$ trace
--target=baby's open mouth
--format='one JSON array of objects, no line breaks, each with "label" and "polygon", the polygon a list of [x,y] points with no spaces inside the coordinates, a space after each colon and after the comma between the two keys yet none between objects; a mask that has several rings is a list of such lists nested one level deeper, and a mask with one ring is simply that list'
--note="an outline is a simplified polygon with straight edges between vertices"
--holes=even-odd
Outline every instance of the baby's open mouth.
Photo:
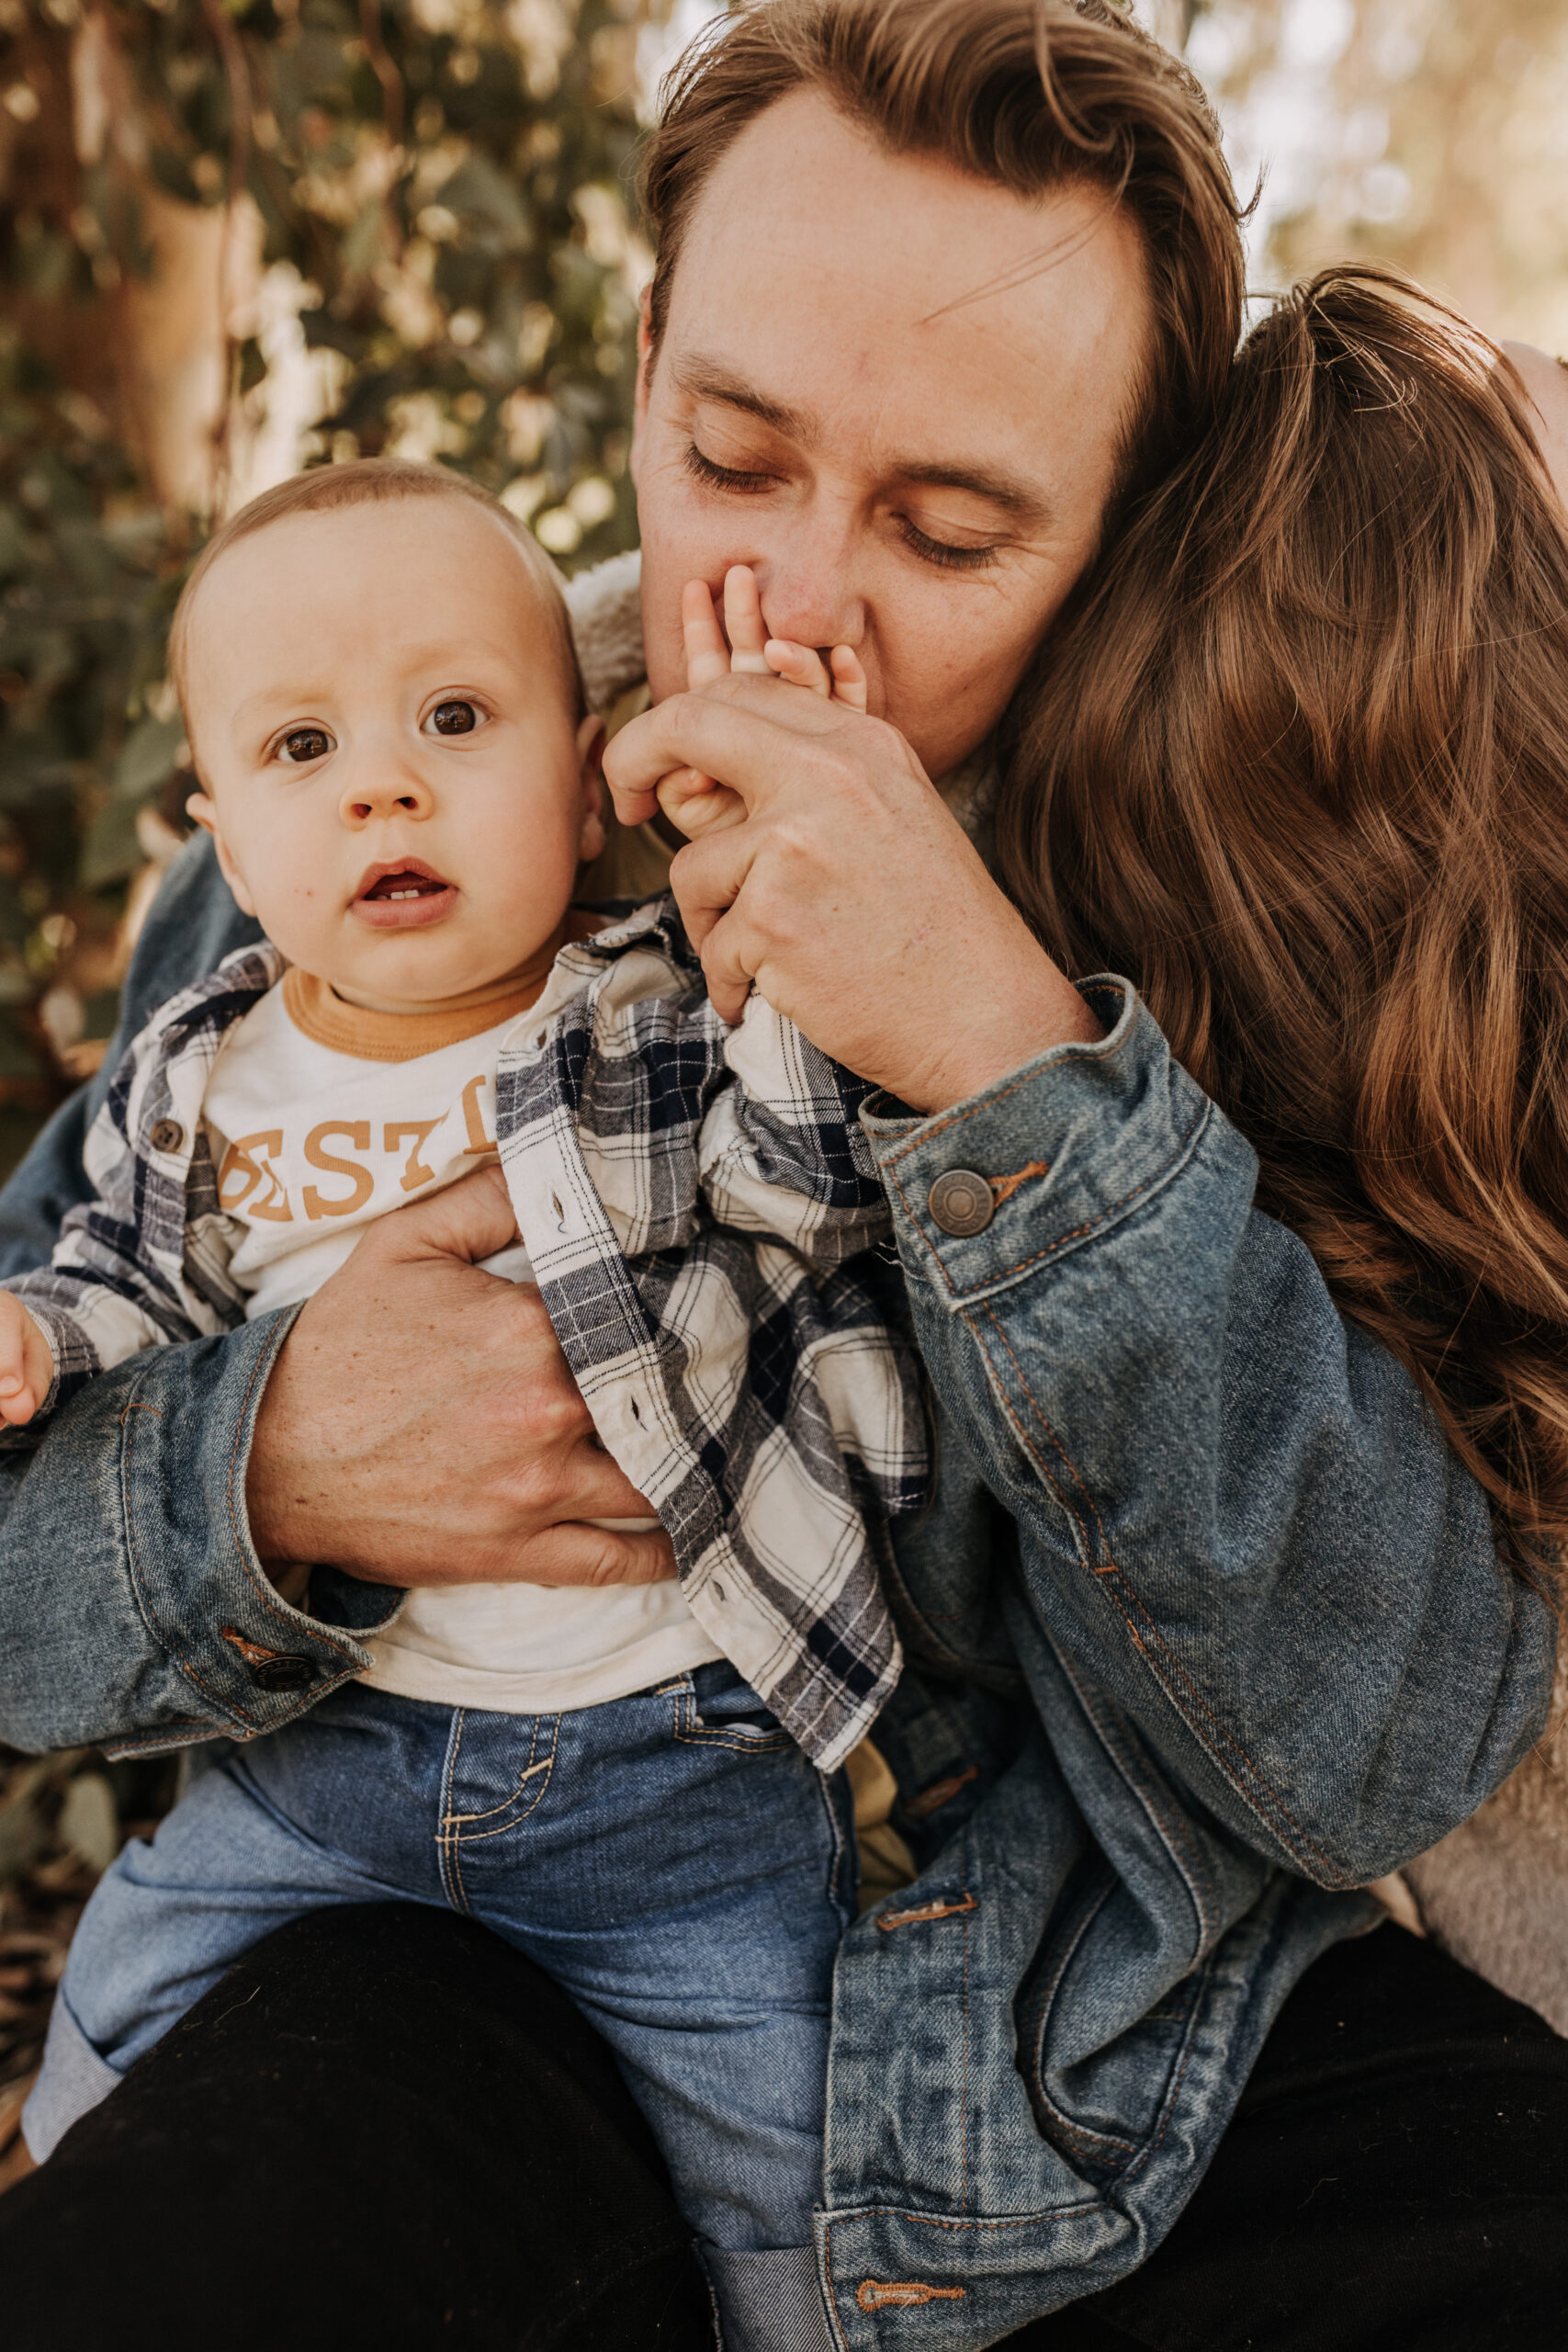
[{"label": "baby's open mouth", "polygon": [[400,928],[423,925],[442,919],[457,904],[457,889],[422,860],[409,859],[373,865],[362,877],[353,903],[354,910],[375,928]]}]

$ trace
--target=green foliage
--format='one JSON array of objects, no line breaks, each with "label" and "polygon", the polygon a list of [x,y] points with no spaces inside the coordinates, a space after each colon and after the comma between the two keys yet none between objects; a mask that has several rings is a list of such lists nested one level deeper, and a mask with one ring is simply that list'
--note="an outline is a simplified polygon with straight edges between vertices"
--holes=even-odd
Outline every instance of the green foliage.
[{"label": "green foliage", "polygon": [[[562,561],[592,561],[631,542],[634,515],[626,468],[637,329],[625,180],[637,127],[633,98],[637,0],[118,0],[88,17],[77,0],[0,3],[0,1103],[46,1106],[89,1061],[113,1008],[114,931],[130,877],[180,824],[182,731],[163,683],[163,642],[179,583],[209,519],[200,508],[243,484],[257,435],[275,428],[285,382],[315,384],[320,412],[293,440],[295,463],[394,450],[458,466],[505,496]],[[167,283],[169,217],[234,224],[223,283],[231,339],[217,345],[218,288],[193,288],[193,320],[208,313],[230,395],[212,446],[189,452],[206,498],[158,479],[158,401],[143,297]]]}]

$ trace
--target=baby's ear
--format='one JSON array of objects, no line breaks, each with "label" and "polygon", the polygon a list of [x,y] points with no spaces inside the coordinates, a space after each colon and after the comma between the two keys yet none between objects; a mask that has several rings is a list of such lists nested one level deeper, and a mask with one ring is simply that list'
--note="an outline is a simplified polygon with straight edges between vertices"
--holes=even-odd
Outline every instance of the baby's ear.
[{"label": "baby's ear", "polygon": [[211,834],[221,873],[242,911],[254,918],[256,912],[254,902],[219,828],[217,806],[205,792],[197,791],[186,797],[186,810],[194,822]]},{"label": "baby's ear", "polygon": [[603,854],[607,838],[604,810],[607,793],[602,767],[606,731],[602,718],[592,714],[579,726],[577,740],[581,778],[583,819],[579,853],[580,863],[590,864]]}]

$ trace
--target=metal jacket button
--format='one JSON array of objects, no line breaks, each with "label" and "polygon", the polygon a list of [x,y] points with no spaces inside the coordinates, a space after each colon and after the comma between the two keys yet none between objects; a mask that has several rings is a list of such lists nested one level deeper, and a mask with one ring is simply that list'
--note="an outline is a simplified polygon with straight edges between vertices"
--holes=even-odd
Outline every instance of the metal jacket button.
[{"label": "metal jacket button", "polygon": [[988,1180],[971,1170],[960,1169],[948,1170],[937,1178],[931,1188],[928,1205],[933,1220],[942,1230],[953,1237],[970,1237],[983,1232],[993,1219],[995,1204]]},{"label": "metal jacket button", "polygon": [[155,1123],[151,1131],[151,1142],[154,1150],[163,1153],[174,1153],[179,1151],[184,1140],[184,1130],[178,1122],[164,1118]]},{"label": "metal jacket button", "polygon": [[306,1657],[284,1654],[260,1658],[251,1665],[250,1670],[253,1680],[260,1689],[270,1693],[289,1693],[305,1689],[315,1679],[315,1668]]}]

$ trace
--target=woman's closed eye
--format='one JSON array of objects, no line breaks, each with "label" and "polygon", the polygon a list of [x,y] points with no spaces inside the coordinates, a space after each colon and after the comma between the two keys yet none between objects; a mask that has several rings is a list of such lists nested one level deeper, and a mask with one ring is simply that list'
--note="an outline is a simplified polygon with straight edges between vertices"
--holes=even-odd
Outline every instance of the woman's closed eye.
[{"label": "woman's closed eye", "polygon": [[685,463],[687,470],[694,480],[707,487],[734,494],[753,495],[775,486],[777,477],[768,472],[733,469],[720,465],[706,456],[694,442],[688,447]]},{"label": "woman's closed eye", "polygon": [[[953,571],[977,571],[994,565],[998,556],[995,545],[950,542],[921,529],[908,514],[898,514],[893,518],[901,541],[919,560],[936,568]],[[728,468],[710,458],[693,441],[688,447],[685,462],[687,473],[706,488],[734,495],[757,496],[777,486],[778,477],[769,472]]]}]

